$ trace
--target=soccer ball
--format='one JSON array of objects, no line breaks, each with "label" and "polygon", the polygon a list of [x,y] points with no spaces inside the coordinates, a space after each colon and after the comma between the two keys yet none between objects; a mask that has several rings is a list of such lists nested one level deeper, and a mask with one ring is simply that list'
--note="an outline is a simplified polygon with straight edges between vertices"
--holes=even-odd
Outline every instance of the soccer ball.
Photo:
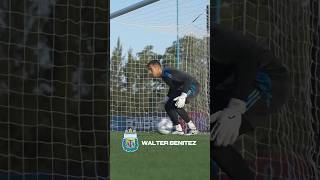
[{"label": "soccer ball", "polygon": [[157,126],[159,133],[164,134],[170,134],[172,130],[173,126],[173,124],[171,120],[167,118],[162,118],[157,125]]}]

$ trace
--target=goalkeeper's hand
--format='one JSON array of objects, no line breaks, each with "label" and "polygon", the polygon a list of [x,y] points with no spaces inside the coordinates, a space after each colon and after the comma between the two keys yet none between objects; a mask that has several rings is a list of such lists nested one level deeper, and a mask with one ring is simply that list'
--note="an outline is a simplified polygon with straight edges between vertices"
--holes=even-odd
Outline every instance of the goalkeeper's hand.
[{"label": "goalkeeper's hand", "polygon": [[177,108],[181,108],[184,107],[186,101],[187,95],[186,93],[181,93],[181,95],[175,98],[174,101],[176,101],[175,105]]},{"label": "goalkeeper's hand", "polygon": [[239,130],[240,128],[242,115],[246,110],[246,104],[244,101],[237,99],[232,98],[229,103],[228,107],[223,110],[224,111],[219,111],[212,115],[210,120],[211,122],[215,122],[214,126],[211,132],[211,140],[215,140],[215,145],[220,146],[225,146],[233,144],[236,140],[239,134]]}]

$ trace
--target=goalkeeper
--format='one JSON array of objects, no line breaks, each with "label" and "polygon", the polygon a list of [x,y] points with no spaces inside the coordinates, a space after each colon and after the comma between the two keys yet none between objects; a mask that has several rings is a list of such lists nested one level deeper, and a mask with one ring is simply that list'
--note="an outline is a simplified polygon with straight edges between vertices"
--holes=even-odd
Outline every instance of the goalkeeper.
[{"label": "goalkeeper", "polygon": [[234,180],[254,180],[254,174],[249,168],[248,164],[232,145],[241,134],[252,131],[257,125],[266,123],[268,119],[268,114],[275,112],[286,102],[288,96],[288,92],[289,85],[287,69],[270,51],[253,40],[235,32],[213,25],[211,28],[211,37],[212,43],[211,48],[211,58],[213,58],[210,69],[212,69],[210,84],[211,89],[210,94],[211,147],[211,155],[212,179],[217,179],[217,175],[215,165],[219,165],[220,168]]},{"label": "goalkeeper", "polygon": [[160,62],[156,60],[152,60],[147,64],[148,72],[153,76],[151,77],[160,78],[169,86],[169,90],[167,95],[164,101],[165,105],[165,109],[172,122],[174,126],[174,130],[171,134],[178,134],[183,135],[184,133],[180,124],[178,120],[178,115],[186,122],[188,129],[187,135],[193,135],[198,133],[196,127],[190,118],[188,114],[184,108],[185,104],[190,102],[191,99],[195,98],[198,94],[200,90],[200,84],[193,77],[188,74],[178,70],[170,68],[162,68]]}]

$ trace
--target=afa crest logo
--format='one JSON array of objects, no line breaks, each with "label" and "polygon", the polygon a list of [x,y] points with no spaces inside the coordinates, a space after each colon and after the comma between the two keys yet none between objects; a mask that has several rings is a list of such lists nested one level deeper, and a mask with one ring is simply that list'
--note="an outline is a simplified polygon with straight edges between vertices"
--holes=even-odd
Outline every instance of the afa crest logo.
[{"label": "afa crest logo", "polygon": [[126,129],[122,140],[122,147],[124,151],[129,152],[133,152],[137,151],[139,147],[139,143],[136,131],[131,129],[130,127],[127,131]]}]

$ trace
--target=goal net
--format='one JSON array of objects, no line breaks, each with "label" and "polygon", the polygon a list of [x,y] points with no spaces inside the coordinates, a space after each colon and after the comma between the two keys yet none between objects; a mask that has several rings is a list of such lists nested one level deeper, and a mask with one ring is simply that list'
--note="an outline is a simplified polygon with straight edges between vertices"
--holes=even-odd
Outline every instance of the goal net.
[{"label": "goal net", "polygon": [[109,68],[108,58],[108,23],[109,7],[107,1],[74,0],[35,0],[31,1],[11,0],[9,1],[0,1],[0,179],[72,179],[76,180],[85,179],[108,179],[108,123],[107,98],[109,89],[107,73]]},{"label": "goal net", "polygon": [[[298,1],[260,0],[256,1],[250,0],[243,0],[239,1],[231,0],[222,0],[220,1],[215,1],[211,10],[213,15],[220,11],[220,19],[214,19],[224,26],[225,26],[252,37],[266,44],[282,62],[288,66],[290,74],[290,80],[292,84],[290,91],[291,96],[287,105],[282,109],[280,113],[270,115],[269,120],[266,126],[259,126],[255,131],[253,135],[246,135],[237,142],[236,145],[242,154],[248,161],[251,167],[256,174],[256,179],[289,179],[293,180],[312,179],[319,179],[319,95],[318,91],[319,85],[319,10],[319,4],[316,0],[304,1]],[[222,173],[220,177],[223,180],[226,176]]]},{"label": "goal net", "polygon": [[164,107],[163,100],[167,93],[168,88],[162,80],[153,78],[148,75],[146,65],[151,60],[159,60],[164,67],[169,67],[176,68],[190,74],[200,82],[201,86],[201,91],[195,100],[186,106],[186,109],[200,131],[204,132],[208,132],[209,103],[208,99],[209,89],[208,85],[209,81],[209,42],[208,15],[207,8],[209,4],[209,0],[198,0],[178,1],[178,10],[177,7],[177,1],[167,0],[162,0],[110,20],[111,34],[111,50],[110,54],[111,64],[110,68],[111,74],[111,130],[116,131],[122,131],[130,127],[139,131],[150,132],[155,131],[157,122],[162,118],[167,116]]}]

